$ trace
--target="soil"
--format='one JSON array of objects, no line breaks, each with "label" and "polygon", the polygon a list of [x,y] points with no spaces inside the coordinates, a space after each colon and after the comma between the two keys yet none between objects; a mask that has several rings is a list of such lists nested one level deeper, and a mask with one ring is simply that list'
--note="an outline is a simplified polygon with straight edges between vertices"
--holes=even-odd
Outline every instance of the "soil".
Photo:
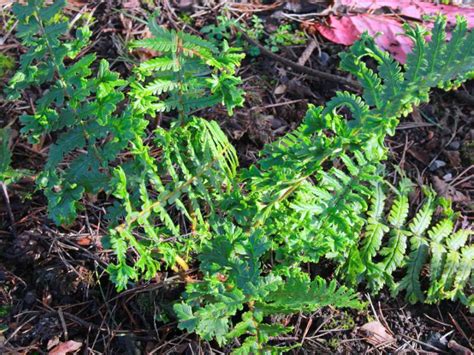
[{"label": "soil", "polygon": [[[189,354],[229,351],[177,329],[171,307],[184,288],[180,276],[165,272],[158,274],[153,282],[141,284],[118,294],[103,269],[112,255],[101,247],[101,238],[106,232],[102,223],[105,202],[100,196],[94,201],[84,201],[86,207],[80,214],[76,223],[67,227],[57,227],[47,218],[46,201],[40,192],[36,191],[34,179],[29,176],[8,187],[9,202],[14,218],[13,228],[5,202],[0,203],[0,352],[11,354],[24,353],[46,353],[60,343],[73,340],[82,344],[82,353],[130,354],[146,353]],[[370,306],[364,311],[346,311],[324,308],[312,314],[304,314],[278,319],[285,324],[293,325],[295,331],[286,338],[274,338],[272,342],[279,345],[303,344],[293,352],[302,354],[325,353],[467,353],[472,349],[474,318],[464,306],[446,301],[438,305],[409,305],[401,297],[395,298],[384,292],[380,296],[365,296]],[[473,194],[474,106],[472,102],[474,86],[471,81],[455,92],[447,93],[435,90],[429,104],[424,104],[403,120],[395,135],[386,141],[390,149],[390,163],[400,168],[418,184],[432,183],[437,192],[453,199],[455,209],[463,215],[465,223],[471,223],[474,216]],[[233,117],[227,117],[224,109],[218,108],[199,113],[205,117],[218,120],[238,150],[241,165],[245,167],[256,161],[263,145],[298,127],[309,103],[320,105],[333,96],[336,90],[348,89],[337,83],[324,82],[294,71],[266,55],[246,58],[240,72],[247,95],[245,107],[238,109]],[[106,1],[75,1],[68,2],[68,15],[75,16],[84,5],[94,10],[94,43],[90,51],[98,52],[98,56],[112,60],[114,69],[125,75],[130,71],[129,55],[123,41],[143,31],[144,27],[136,18],[146,18],[146,11],[153,11],[153,1]],[[8,101],[0,94],[0,127],[10,124],[16,134],[13,138],[13,168],[38,172],[44,163],[49,142],[47,136],[42,146],[30,146],[19,133],[18,115],[31,111],[31,104],[41,92],[40,88],[29,96],[30,101]],[[161,19],[173,27],[196,31],[205,24],[213,22],[218,11],[203,7],[197,10],[185,5],[186,1],[163,2]],[[318,38],[318,53],[311,56],[304,66],[338,75],[346,75],[338,70],[338,53],[345,48]],[[361,330],[364,324],[376,320],[394,337],[390,342],[375,347]],[[16,58],[25,51],[13,36],[0,29],[0,37],[6,39],[0,46],[0,52]],[[282,48],[278,54],[296,62],[307,45]],[[258,12],[267,27],[274,26],[274,12],[291,10],[274,7],[267,11]],[[204,14],[195,18],[192,28],[183,20],[202,10]],[[8,6],[0,14],[1,29],[6,28]],[[395,168],[390,176],[394,180],[399,178]],[[248,20],[254,12],[240,13]]]}]

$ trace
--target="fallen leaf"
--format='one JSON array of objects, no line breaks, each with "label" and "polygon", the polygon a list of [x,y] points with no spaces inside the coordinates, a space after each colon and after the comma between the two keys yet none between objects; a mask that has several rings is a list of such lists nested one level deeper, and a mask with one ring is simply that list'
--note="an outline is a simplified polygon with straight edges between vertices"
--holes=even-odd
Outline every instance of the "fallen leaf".
[{"label": "fallen leaf", "polygon": [[[142,62],[158,56],[158,52],[154,50],[145,48],[137,48],[133,50],[133,53],[137,55],[140,59],[140,62]],[[153,36],[148,28],[146,28],[141,39],[152,38],[153,38]]]},{"label": "fallen leaf", "polygon": [[400,34],[404,33],[402,23],[392,18],[387,16],[364,14],[359,14],[355,15],[348,15],[343,17],[333,16],[329,16],[329,25],[315,24],[316,28],[324,37],[333,42],[345,45],[351,45],[366,31],[371,35],[375,37],[375,41],[378,46],[387,51],[399,61],[405,63],[407,54],[412,50],[412,41],[407,37]]},{"label": "fallen leaf", "polygon": [[123,8],[130,9],[135,9],[139,7],[140,7],[140,1],[138,0],[130,0],[123,3]]},{"label": "fallen leaf", "polygon": [[281,84],[279,85],[274,89],[274,93],[275,95],[279,95],[284,94],[287,90],[287,86],[285,84]]},{"label": "fallen leaf", "polygon": [[82,238],[81,238],[77,240],[77,244],[81,246],[87,246],[91,245],[92,241],[91,237],[84,237]]},{"label": "fallen leaf", "polygon": [[372,345],[376,346],[393,342],[395,340],[391,334],[389,334],[385,327],[378,321],[373,321],[363,325],[359,330],[366,341]]},{"label": "fallen leaf", "polygon": [[60,338],[56,336],[54,337],[47,342],[47,349],[49,350],[58,345],[60,341],[59,339]]},{"label": "fallen leaf", "polygon": [[[332,8],[334,14],[328,16],[327,24],[315,23],[314,27],[326,38],[335,43],[346,45],[351,45],[366,31],[375,38],[376,44],[390,53],[401,63],[405,63],[407,54],[411,52],[412,42],[404,33],[402,16],[406,19],[411,20],[422,21],[427,28],[431,28],[433,24],[424,20],[429,16],[433,16],[439,13],[446,15],[449,24],[455,24],[457,14],[465,17],[469,28],[474,28],[474,8],[463,7],[451,5],[439,5],[429,2],[414,0],[338,0]],[[397,17],[387,14],[373,14],[374,10],[383,9],[390,9],[392,13],[396,13]]]},{"label": "fallen leaf", "polygon": [[462,15],[466,18],[469,27],[474,27],[474,8],[449,5],[436,4],[435,2],[416,0],[340,0],[339,4],[350,9],[355,12],[365,11],[370,12],[383,8],[388,8],[399,15],[422,21],[425,16],[434,16],[439,13],[441,13],[447,16],[448,22],[455,23],[457,15]]},{"label": "fallen leaf", "polygon": [[78,350],[82,347],[82,343],[71,340],[61,343],[56,346],[51,350],[50,349],[49,355],[65,355],[69,353],[74,352]]},{"label": "fallen leaf", "polygon": [[412,146],[407,151],[408,153],[420,162],[424,164],[424,165],[428,165],[430,163],[430,159],[426,152],[419,148]]},{"label": "fallen leaf", "polygon": [[460,152],[458,151],[445,151],[444,153],[447,157],[449,161],[451,166],[455,168],[461,166],[461,161]]},{"label": "fallen leaf", "polygon": [[470,200],[469,198],[455,188],[444,181],[440,178],[436,176],[432,176],[431,180],[432,180],[434,190],[443,197],[450,199],[454,202],[465,202]]}]

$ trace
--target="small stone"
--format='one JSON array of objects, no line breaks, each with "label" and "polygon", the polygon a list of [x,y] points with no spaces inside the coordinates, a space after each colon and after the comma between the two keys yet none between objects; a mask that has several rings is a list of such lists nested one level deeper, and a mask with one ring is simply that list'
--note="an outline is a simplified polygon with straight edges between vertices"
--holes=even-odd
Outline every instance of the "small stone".
[{"label": "small stone", "polygon": [[445,162],[441,160],[435,160],[434,162],[430,164],[429,169],[432,172],[437,170],[442,167],[446,166],[446,162]]},{"label": "small stone", "polygon": [[24,297],[24,299],[23,299],[26,305],[29,306],[33,305],[36,301],[36,295],[34,291],[28,291]]},{"label": "small stone", "polygon": [[451,173],[448,173],[446,174],[441,178],[445,181],[449,181],[452,180],[453,177]]},{"label": "small stone", "polygon": [[449,147],[450,150],[459,150],[460,146],[460,142],[458,141],[454,141],[450,143],[448,147]]},{"label": "small stone", "polygon": [[329,54],[323,51],[322,50],[319,57],[318,55],[318,60],[322,66],[327,66],[328,62],[329,62],[330,58]]}]

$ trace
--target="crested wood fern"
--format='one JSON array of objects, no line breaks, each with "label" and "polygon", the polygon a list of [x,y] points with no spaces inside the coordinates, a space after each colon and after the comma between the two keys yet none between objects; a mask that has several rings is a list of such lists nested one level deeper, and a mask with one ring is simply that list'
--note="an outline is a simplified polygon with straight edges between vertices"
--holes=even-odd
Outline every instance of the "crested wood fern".
[{"label": "crested wood fern", "polygon": [[[460,300],[466,304],[472,305],[467,296],[469,277],[474,266],[473,253],[473,246],[468,244],[468,240],[473,231],[468,229],[454,230],[455,215],[446,200],[437,200],[432,189],[424,188],[425,200],[422,206],[409,222],[407,218],[409,214],[409,194],[412,182],[403,178],[396,192],[396,196],[387,213],[385,211],[386,198],[382,185],[378,184],[367,215],[365,226],[358,242],[349,253],[349,257],[341,267],[340,272],[348,284],[366,283],[373,291],[378,291],[385,284],[389,285],[394,294],[405,290],[407,299],[412,303],[425,301],[430,303],[443,299]],[[435,224],[433,220],[437,208],[443,208],[443,216]],[[429,281],[426,285],[426,290],[422,290],[422,275],[429,275]],[[395,281],[394,271],[403,275],[399,283]]]},{"label": "crested wood fern", "polygon": [[[183,299],[174,305],[180,328],[197,333],[204,339],[235,345],[236,354],[287,351],[288,347],[271,346],[274,338],[292,329],[272,320],[272,315],[314,311],[324,305],[359,308],[363,306],[351,288],[363,282],[376,292],[387,284],[394,293],[403,291],[411,302],[457,299],[472,306],[473,298],[467,296],[473,263],[473,248],[469,245],[470,231],[454,228],[455,214],[427,188],[425,204],[410,219],[409,184],[403,180],[388,208],[384,178],[385,136],[393,134],[401,116],[408,114],[413,106],[428,100],[431,87],[453,89],[474,75],[474,32],[468,32],[466,20],[460,18],[448,43],[445,38],[446,19],[438,17],[434,25],[430,42],[425,42],[426,31],[420,27],[406,29],[415,46],[404,67],[396,62],[366,34],[341,58],[341,68],[355,76],[363,88],[362,96],[341,91],[323,107],[310,106],[301,127],[263,149],[260,160],[248,169],[238,170],[237,153],[217,124],[192,115],[196,110],[222,103],[231,115],[234,108],[243,105],[243,92],[236,71],[243,56],[224,42],[220,49],[198,37],[158,26],[154,19],[148,24],[153,37],[132,42],[129,47],[156,50],[157,56],[135,66],[130,77],[121,80],[105,60],[97,61],[94,54],[86,54],[91,34],[86,24],[73,35],[60,13],[64,2],[60,0],[47,7],[39,0],[30,0],[26,6],[15,4],[13,9],[19,21],[19,37],[27,48],[8,90],[14,99],[38,86],[46,89],[35,103],[35,112],[21,117],[24,133],[32,143],[52,138],[48,159],[38,183],[48,199],[50,216],[57,224],[72,223],[84,195],[105,191],[113,203],[107,212],[109,232],[103,243],[115,252],[115,259],[107,269],[119,291],[134,282],[151,280],[162,267],[185,270],[196,254],[200,267],[199,279],[187,283]],[[324,258],[337,267],[338,279],[347,286],[309,274],[305,265],[320,262]],[[172,118],[169,128],[148,129],[148,119],[163,111]],[[372,58],[377,68],[370,68],[363,59]],[[446,216],[434,213],[441,203]]]},{"label": "crested wood fern", "polygon": [[70,31],[67,19],[57,15],[64,5],[64,1],[59,0],[49,7],[42,7],[42,1],[31,1],[26,5],[14,4],[13,12],[19,21],[18,36],[29,50],[20,58],[20,68],[11,80],[8,89],[11,99],[17,98],[28,89],[40,86],[47,88],[35,103],[35,113],[21,115],[22,133],[26,134],[30,142],[37,143],[48,134],[54,135],[54,142],[49,149],[48,159],[38,181],[39,185],[48,199],[49,216],[58,224],[71,223],[77,215],[78,202],[86,192],[95,194],[102,190],[106,190],[109,179],[109,164],[115,160],[119,152],[124,149],[142,126],[129,114],[115,114],[117,105],[124,99],[123,89],[127,82],[119,78],[118,74],[110,71],[107,61],[101,60],[96,71],[92,66],[97,59],[94,53],[75,59],[90,43],[91,32],[87,24],[77,29],[72,39],[63,39]]},{"label": "crested wood fern", "polygon": [[[364,89],[363,98],[347,92],[338,93],[324,108],[310,107],[303,123],[298,129],[264,148],[259,162],[241,174],[242,190],[232,192],[222,205],[227,233],[216,231],[201,255],[201,270],[205,273],[202,282],[188,284],[184,303],[174,306],[181,320],[180,327],[197,333],[206,339],[215,338],[221,343],[232,341],[227,337],[246,336],[239,351],[243,353],[266,351],[271,336],[283,334],[289,330],[278,324],[268,325],[260,308],[267,310],[266,302],[275,302],[274,313],[285,313],[285,303],[293,310],[313,310],[322,305],[319,298],[309,296],[317,283],[316,293],[328,288],[319,278],[312,282],[302,266],[306,263],[318,263],[323,257],[343,266],[340,270],[349,270],[349,275],[340,277],[351,287],[366,276],[377,290],[386,282],[396,292],[405,290],[410,301],[421,300],[418,281],[424,262],[424,254],[432,251],[430,265],[431,282],[427,293],[429,302],[446,298],[470,302],[464,292],[472,270],[471,247],[463,247],[469,232],[458,232],[448,239],[450,247],[443,240],[451,233],[452,225],[432,227],[426,240],[422,231],[430,225],[426,211],[431,208],[431,202],[408,224],[408,186],[402,185],[386,223],[379,222],[384,214],[383,161],[387,154],[383,141],[387,134],[393,134],[401,116],[410,112],[412,106],[428,100],[429,90],[433,87],[451,88],[472,77],[474,54],[471,49],[474,37],[465,30],[466,22],[460,19],[454,32],[453,41],[446,43],[443,35],[446,20],[439,16],[434,27],[432,41],[427,44],[424,39],[425,31],[420,28],[410,29],[406,32],[414,41],[415,49],[404,68],[395,62],[389,55],[376,47],[372,38],[366,35],[342,56],[341,66],[358,78]],[[406,273],[399,284],[395,283],[393,272],[406,267]],[[369,69],[363,59],[371,56],[378,64],[378,71]],[[349,120],[335,111],[343,106],[352,114]],[[457,276],[454,268],[461,260],[467,262]],[[337,295],[330,293],[327,298],[337,305]],[[272,288],[269,280],[279,280],[280,286]],[[356,303],[346,303],[354,308],[361,305]],[[294,300],[299,305],[294,308],[290,306]],[[460,280],[459,286],[452,280]]]},{"label": "crested wood fern", "polygon": [[135,41],[131,44],[130,48],[145,48],[158,51],[161,55],[142,63],[135,68],[136,79],[131,86],[132,105],[136,110],[154,115],[158,112],[176,110],[181,121],[185,121],[193,110],[213,106],[220,103],[224,104],[231,115],[235,106],[243,106],[243,90],[237,87],[242,81],[234,75],[244,55],[234,48],[224,45],[223,50],[219,49],[211,43],[193,35],[166,29],[157,25],[153,19],[149,24],[150,30],[154,37]]}]

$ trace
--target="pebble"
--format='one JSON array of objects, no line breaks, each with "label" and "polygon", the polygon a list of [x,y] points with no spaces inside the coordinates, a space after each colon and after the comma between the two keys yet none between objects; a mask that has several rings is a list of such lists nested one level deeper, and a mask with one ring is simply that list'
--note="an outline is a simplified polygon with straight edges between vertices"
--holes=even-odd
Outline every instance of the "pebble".
[{"label": "pebble", "polygon": [[432,172],[437,170],[442,167],[446,166],[446,162],[445,162],[441,160],[435,160],[434,162],[430,164],[429,169]]},{"label": "pebble", "polygon": [[36,295],[34,291],[28,291],[24,297],[24,299],[23,299],[26,305],[29,306],[33,305],[36,301]]},{"label": "pebble", "polygon": [[451,173],[448,173],[446,174],[441,178],[445,181],[449,181],[452,180],[453,177]]},{"label": "pebble", "polygon": [[460,142],[458,141],[454,141],[450,143],[448,147],[452,150],[459,150],[460,146]]},{"label": "pebble", "polygon": [[329,62],[330,58],[329,54],[323,51],[322,50],[319,57],[318,55],[318,60],[322,66],[327,66],[328,62]]}]

